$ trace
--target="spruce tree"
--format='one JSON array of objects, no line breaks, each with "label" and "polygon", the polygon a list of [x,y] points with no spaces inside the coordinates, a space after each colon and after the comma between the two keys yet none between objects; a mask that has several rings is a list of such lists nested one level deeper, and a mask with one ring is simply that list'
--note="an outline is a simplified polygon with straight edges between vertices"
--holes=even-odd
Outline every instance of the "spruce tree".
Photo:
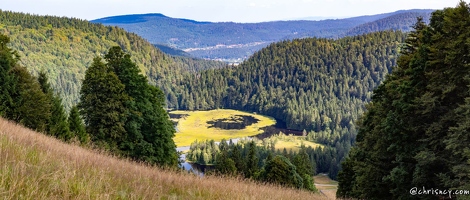
[{"label": "spruce tree", "polygon": [[256,143],[253,141],[252,141],[247,144],[245,144],[245,146],[248,145],[248,154],[246,158],[246,162],[245,177],[248,178],[255,178],[255,174],[259,171],[259,168],[258,164],[259,160],[258,156]]},{"label": "spruce tree", "polygon": [[81,144],[87,144],[89,141],[89,136],[86,132],[85,127],[79,113],[78,107],[76,106],[72,106],[68,119],[69,129],[73,136],[74,137],[76,137]]},{"label": "spruce tree", "polygon": [[372,103],[368,105],[367,110],[360,122],[355,148],[350,152],[349,157],[343,164],[343,170],[339,175],[338,197],[369,199],[413,199],[424,198],[429,199],[448,198],[448,196],[430,195],[422,197],[409,195],[406,191],[413,187],[418,186],[426,188],[461,189],[468,186],[468,144],[468,103],[470,84],[468,67],[470,50],[468,39],[470,35],[468,28],[470,24],[470,6],[462,1],[456,8],[449,8],[433,12],[429,26],[420,21],[414,26],[415,30],[410,33],[398,62],[398,66],[374,92]]},{"label": "spruce tree", "polygon": [[127,109],[125,108],[124,104],[129,98],[124,91],[124,86],[114,72],[102,62],[101,58],[97,57],[93,61],[92,65],[87,69],[80,93],[80,103],[77,105],[85,122],[86,130],[90,135],[92,141],[96,143],[97,145],[106,149],[109,149],[115,152],[119,152],[120,146],[126,135],[125,125]]},{"label": "spruce tree", "polygon": [[23,67],[16,65],[10,72],[14,77],[18,81],[15,89],[15,93],[10,96],[14,102],[14,104],[7,114],[7,118],[8,118],[22,124],[27,127],[34,130],[41,132],[46,131],[47,127],[48,120],[51,115],[50,108],[51,110],[51,104],[48,100],[46,94],[44,94],[37,79],[30,74],[25,67]]},{"label": "spruce tree", "polygon": [[47,123],[46,132],[50,135],[54,136],[65,141],[71,140],[72,136],[68,126],[67,118],[64,107],[62,103],[62,98],[56,94],[54,92],[48,81],[48,77],[44,71],[41,71],[38,77],[38,81],[44,94],[46,95],[47,101],[51,103],[51,108],[50,112],[51,114],[49,119],[47,119]]},{"label": "spruce tree", "polygon": [[177,166],[178,157],[173,139],[175,131],[167,113],[163,107],[165,103],[165,97],[162,91],[154,86],[149,85],[146,77],[140,74],[140,71],[136,64],[132,61],[130,55],[124,53],[120,47],[112,47],[105,56],[106,64],[117,76],[125,88],[124,92],[130,97],[123,104],[127,109],[125,126],[126,132],[126,137],[121,147],[123,152],[134,158],[148,162],[162,165],[173,166]]},{"label": "spruce tree", "polygon": [[218,173],[223,174],[231,175],[235,175],[236,171],[235,163],[228,155],[228,150],[221,150],[217,155],[215,165],[215,169]]},{"label": "spruce tree", "polygon": [[17,52],[8,47],[10,40],[8,36],[0,34],[0,116],[6,117],[11,119],[11,115],[9,115],[13,108],[15,102],[12,97],[16,92],[17,79],[15,79],[14,75],[10,72],[16,65],[19,59]]},{"label": "spruce tree", "polygon": [[303,180],[299,174],[297,173],[296,168],[289,160],[289,159],[281,155],[276,155],[270,160],[268,160],[264,168],[264,173],[262,176],[265,181],[291,187],[299,188],[303,188]]}]

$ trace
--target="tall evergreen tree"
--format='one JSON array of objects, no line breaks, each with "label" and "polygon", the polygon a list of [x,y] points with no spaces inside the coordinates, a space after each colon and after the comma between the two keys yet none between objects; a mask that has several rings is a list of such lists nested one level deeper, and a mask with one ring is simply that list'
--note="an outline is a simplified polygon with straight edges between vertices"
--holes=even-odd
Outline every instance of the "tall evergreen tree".
[{"label": "tall evergreen tree", "polygon": [[245,145],[249,145],[248,150],[248,154],[246,157],[246,162],[245,177],[250,178],[255,178],[256,173],[259,171],[259,167],[258,165],[259,161],[256,143],[253,141],[252,141]]},{"label": "tall evergreen tree", "polygon": [[470,74],[468,70],[470,47],[468,40],[470,33],[468,29],[470,22],[470,6],[462,1],[457,7],[434,12],[429,25],[425,25],[420,19],[414,27],[415,31],[410,33],[398,62],[398,66],[375,91],[371,103],[359,124],[359,129],[356,141],[357,146],[351,151],[349,157],[343,164],[343,170],[340,174],[339,180],[338,197],[373,199],[437,199],[443,197],[438,195],[419,196],[410,196],[406,191],[418,185],[427,188],[451,188],[468,187],[468,170],[464,170],[468,163],[466,148],[470,142],[465,135],[467,133],[466,100],[469,96]]},{"label": "tall evergreen tree", "polygon": [[91,65],[87,70],[80,93],[80,102],[78,105],[80,112],[84,119],[87,132],[90,134],[91,140],[100,146],[114,151],[119,152],[120,145],[125,137],[126,133],[125,127],[126,115],[127,110],[123,104],[130,98],[124,92],[124,86],[114,72],[102,62],[101,58],[96,57]]},{"label": "tall evergreen tree", "polygon": [[43,92],[37,79],[28,72],[26,68],[19,66],[15,66],[10,72],[17,80],[15,92],[11,97],[14,102],[14,104],[7,114],[7,118],[8,118],[22,124],[27,127],[41,132],[46,131],[48,119],[49,119],[51,115],[50,111],[51,107],[51,103],[47,100],[47,96]]},{"label": "tall evergreen tree", "polygon": [[262,176],[266,181],[283,185],[291,187],[299,188],[303,188],[303,181],[300,175],[297,173],[296,168],[289,160],[289,159],[281,155],[276,155],[270,160],[268,160],[264,168],[264,173]]},{"label": "tall evergreen tree", "polygon": [[89,136],[86,132],[85,127],[79,113],[78,107],[76,106],[72,106],[68,119],[69,129],[73,136],[74,137],[76,137],[81,144],[85,144],[89,142]]},{"label": "tall evergreen tree", "polygon": [[153,86],[149,85],[146,77],[140,74],[140,70],[132,60],[129,54],[125,54],[120,47],[112,47],[105,56],[106,64],[117,76],[125,88],[124,92],[130,97],[123,103],[127,110],[127,120],[125,125],[126,133],[126,138],[121,147],[122,151],[132,157],[152,163],[171,166],[177,166],[178,157],[173,139],[175,131],[167,113],[163,108],[165,101],[165,97],[160,89]]},{"label": "tall evergreen tree", "polygon": [[18,62],[19,58],[18,54],[10,48],[8,46],[10,39],[7,35],[0,34],[0,116],[6,117],[11,119],[9,113],[14,106],[14,102],[12,95],[17,92],[16,89],[17,79],[15,79],[13,75],[10,71],[15,67],[17,62]]},{"label": "tall evergreen tree", "polygon": [[67,141],[71,139],[72,135],[69,129],[67,118],[64,107],[62,103],[62,99],[59,95],[55,94],[53,90],[48,81],[48,77],[44,71],[40,71],[38,78],[40,85],[43,92],[46,96],[51,105],[51,109],[50,112],[51,114],[49,119],[47,119],[47,123],[46,132],[50,135],[54,136],[60,139]]}]

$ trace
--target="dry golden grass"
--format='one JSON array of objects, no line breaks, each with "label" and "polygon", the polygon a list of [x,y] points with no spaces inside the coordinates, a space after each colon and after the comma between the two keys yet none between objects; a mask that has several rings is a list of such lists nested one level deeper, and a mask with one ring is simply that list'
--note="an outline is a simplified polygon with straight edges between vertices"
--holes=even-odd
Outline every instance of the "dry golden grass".
[{"label": "dry golden grass", "polygon": [[[274,119],[269,117],[236,110],[224,109],[215,109],[217,110],[201,111],[172,111],[171,114],[187,114],[188,116],[183,119],[179,119],[177,125],[179,132],[175,134],[174,142],[179,147],[188,146],[196,140],[202,141],[209,140],[221,141],[223,139],[240,138],[257,135],[263,132],[260,128],[273,125],[277,122]],[[259,120],[258,122],[240,130],[232,129],[234,130],[226,130],[218,128],[209,128],[210,125],[206,122],[235,116],[236,115],[245,115],[252,116]]]},{"label": "dry golden grass", "polygon": [[200,177],[181,172],[164,170],[125,160],[116,158],[71,144],[67,144],[2,119],[0,119],[0,199],[327,199],[323,196],[306,191],[284,188],[278,186],[266,185],[232,178],[210,177]]}]

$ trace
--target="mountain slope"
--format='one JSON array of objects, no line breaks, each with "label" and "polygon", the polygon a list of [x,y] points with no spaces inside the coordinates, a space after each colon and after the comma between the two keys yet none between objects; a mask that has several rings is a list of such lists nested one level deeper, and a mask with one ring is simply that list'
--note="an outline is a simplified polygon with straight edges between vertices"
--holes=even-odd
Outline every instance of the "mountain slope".
[{"label": "mountain slope", "polygon": [[[124,15],[93,20],[92,22],[121,27],[128,31],[136,33],[147,39],[154,44],[165,44],[183,50],[195,56],[204,58],[232,60],[243,59],[250,56],[256,51],[267,46],[271,43],[286,39],[290,39],[308,37],[316,37],[337,38],[345,35],[351,29],[360,25],[396,15],[402,15],[408,13],[421,13],[426,16],[433,10],[404,10],[394,12],[375,15],[355,17],[343,19],[332,19],[317,21],[282,21],[255,23],[244,23],[222,22],[215,23],[209,22],[199,22],[191,20],[171,18],[161,14]],[[413,24],[406,23],[401,27],[408,27]],[[386,30],[391,29],[386,27],[374,31]],[[409,16],[411,21],[417,19],[413,16]],[[392,23],[401,23],[401,21],[393,21]]]},{"label": "mountain slope", "polygon": [[274,117],[287,123],[287,128],[323,131],[327,129],[334,130],[338,127],[347,128],[353,127],[354,120],[362,110],[364,105],[370,98],[371,92],[384,78],[396,63],[398,48],[405,38],[405,34],[398,32],[378,32],[365,35],[334,40],[324,39],[299,39],[275,43],[261,50],[237,67],[205,71],[190,81],[185,82],[184,88],[188,88],[188,92],[181,96],[180,108],[192,110],[217,108],[222,107],[257,112]]},{"label": "mountain slope", "polygon": [[182,79],[183,74],[193,71],[210,68],[218,68],[226,65],[220,62],[201,61],[191,58],[174,58],[163,53],[151,44],[136,34],[129,33],[120,28],[94,24],[83,20],[60,17],[41,16],[5,11],[0,11],[0,32],[9,36],[11,40],[12,48],[18,51],[21,58],[21,64],[36,74],[41,70],[45,71],[51,80],[51,84],[61,95],[67,108],[76,103],[81,82],[84,77],[85,70],[91,63],[94,57],[102,55],[112,46],[121,46],[126,52],[130,54],[141,70],[143,74],[147,75],[152,83],[157,85],[166,91],[172,83]]},{"label": "mountain slope", "polygon": [[393,15],[380,19],[357,26],[347,31],[344,35],[350,36],[363,34],[385,30],[399,30],[407,32],[412,30],[412,26],[416,23],[416,19],[419,17],[423,18],[424,22],[428,23],[431,15],[431,11],[427,12],[406,12],[400,13]]},{"label": "mountain slope", "polygon": [[30,130],[0,118],[0,170],[0,186],[2,190],[0,198],[13,199],[244,199],[248,198],[261,199],[327,199],[317,194],[304,191],[261,184],[229,178],[211,177],[200,177],[185,173],[165,170],[113,157],[74,145],[65,143]]},{"label": "mountain slope", "polygon": [[161,50],[163,52],[170,55],[175,56],[191,57],[191,55],[190,54],[178,49],[170,47],[170,46],[159,44],[154,44],[154,46]]}]

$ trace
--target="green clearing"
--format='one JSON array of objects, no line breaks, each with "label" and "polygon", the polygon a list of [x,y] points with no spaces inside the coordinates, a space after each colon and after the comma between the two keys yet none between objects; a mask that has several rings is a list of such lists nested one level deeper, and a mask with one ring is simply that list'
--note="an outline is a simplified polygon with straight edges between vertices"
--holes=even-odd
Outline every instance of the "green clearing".
[{"label": "green clearing", "polygon": [[282,151],[284,148],[288,151],[292,150],[294,152],[298,152],[298,151],[301,147],[303,145],[306,147],[313,147],[311,148],[323,147],[323,145],[314,142],[308,141],[307,141],[305,136],[286,135],[282,133],[279,133],[263,140],[263,142],[268,144],[272,142],[274,142],[275,146],[275,149],[278,149]]},{"label": "green clearing", "polygon": [[[173,111],[169,113],[171,114],[186,115],[179,119],[172,119],[179,122],[177,126],[178,131],[175,135],[174,140],[177,147],[188,146],[196,140],[212,140],[219,141],[223,139],[240,138],[257,135],[264,132],[259,128],[275,125],[276,121],[273,118],[256,114],[234,110],[226,109],[215,109],[217,110],[201,111]],[[245,127],[244,129],[233,129],[229,130],[225,129],[210,127],[212,125],[207,122],[218,120],[222,120],[225,122],[229,122],[238,123],[240,114],[242,116],[251,116],[259,120],[258,122]]]}]

